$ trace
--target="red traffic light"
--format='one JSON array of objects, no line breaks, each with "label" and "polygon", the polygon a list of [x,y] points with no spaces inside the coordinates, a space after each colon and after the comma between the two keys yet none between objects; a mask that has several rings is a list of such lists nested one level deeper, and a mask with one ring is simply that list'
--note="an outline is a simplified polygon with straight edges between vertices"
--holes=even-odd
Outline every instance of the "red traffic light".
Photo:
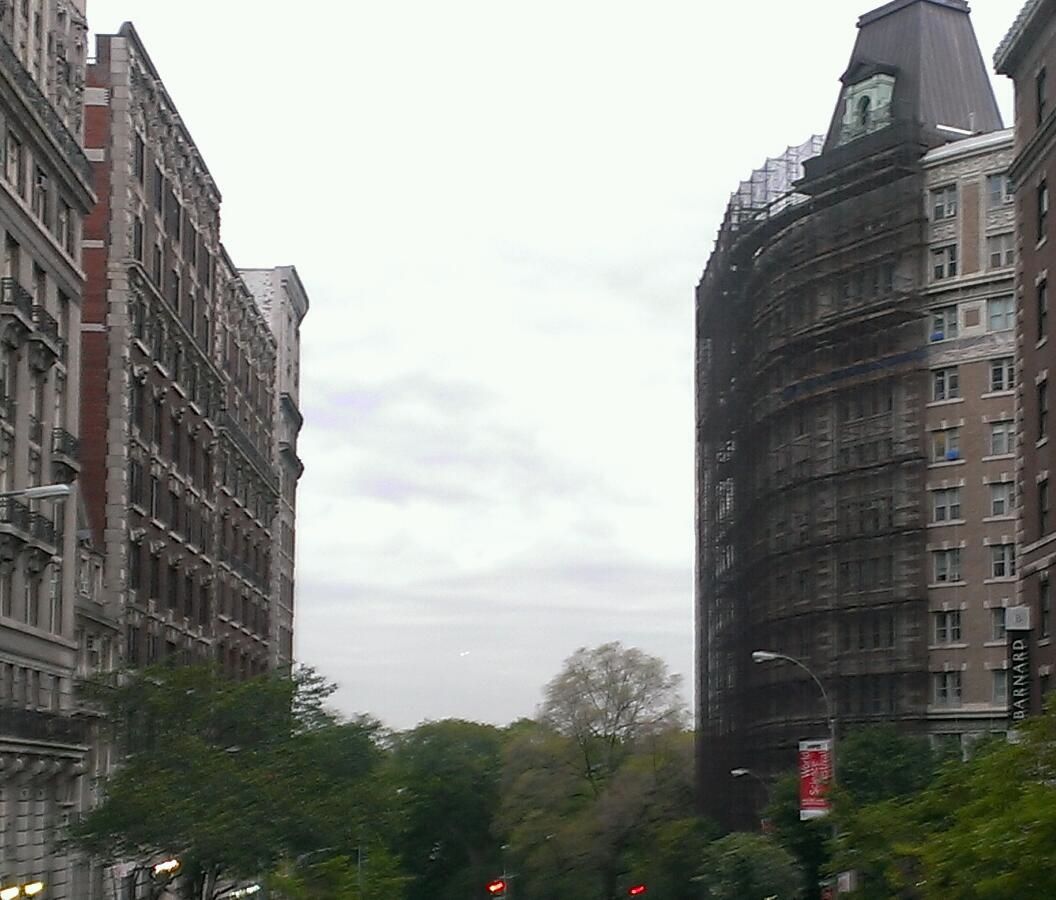
[{"label": "red traffic light", "polygon": [[501,897],[505,896],[507,885],[506,881],[501,879],[497,879],[487,884],[487,889],[490,896]]},{"label": "red traffic light", "polygon": [[643,884],[639,884],[629,888],[628,893],[631,896],[639,896],[643,895],[647,893],[647,887]]}]

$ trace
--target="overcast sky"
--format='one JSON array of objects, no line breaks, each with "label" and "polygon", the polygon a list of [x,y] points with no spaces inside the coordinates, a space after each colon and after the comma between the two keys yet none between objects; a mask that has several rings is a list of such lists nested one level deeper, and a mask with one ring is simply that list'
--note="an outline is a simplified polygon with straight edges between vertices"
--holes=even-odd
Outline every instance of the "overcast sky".
[{"label": "overcast sky", "polygon": [[[660,656],[692,686],[693,450],[693,294],[731,190],[765,159],[826,129],[855,37],[855,21],[869,1],[565,0],[304,0],[297,4],[234,0],[88,0],[91,28],[104,33],[132,18],[223,194],[222,237],[237,264],[247,267],[294,263],[310,293],[311,310],[303,330],[302,456],[307,466],[299,497],[297,653],[341,685],[338,702],[346,712],[369,711],[395,728],[450,715],[500,723],[533,713],[542,687],[575,648],[615,639]],[[975,0],[973,20],[987,62],[1020,7],[1019,0]],[[995,86],[1007,120],[1012,92],[1003,77]]]}]

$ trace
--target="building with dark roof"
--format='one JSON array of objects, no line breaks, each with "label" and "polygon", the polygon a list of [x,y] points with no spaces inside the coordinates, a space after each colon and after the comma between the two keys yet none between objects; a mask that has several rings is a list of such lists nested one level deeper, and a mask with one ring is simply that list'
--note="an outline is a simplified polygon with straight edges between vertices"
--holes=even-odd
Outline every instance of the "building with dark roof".
[{"label": "building with dark roof", "polygon": [[[1001,117],[963,0],[896,0],[862,16],[827,134],[812,153],[794,155],[802,174],[790,184],[746,198],[735,195],[697,290],[697,556],[698,759],[702,806],[730,824],[749,824],[747,787],[730,780],[730,769],[747,767],[765,776],[792,769],[798,740],[827,736],[829,711],[808,671],[780,661],[753,664],[753,650],[768,650],[802,661],[827,689],[838,730],[879,720],[953,740],[1004,728],[1005,707],[993,695],[1000,650],[985,655],[989,624],[984,599],[1007,601],[1013,560],[996,580],[981,568],[969,578],[954,568],[953,544],[975,545],[980,558],[1010,530],[1004,521],[988,522],[982,487],[935,548],[935,493],[943,479],[997,479],[1003,462],[986,459],[987,419],[1012,406],[1004,391],[989,391],[990,366],[1010,353],[1012,309],[990,321],[988,300],[1011,293],[1007,259],[991,270],[984,257],[989,239],[1010,230],[1010,212],[989,206],[988,179],[1008,163],[1008,135],[991,142],[974,136],[1001,129]],[[958,602],[974,605],[955,648],[937,645],[936,618],[951,579],[958,584]],[[972,384],[972,395],[936,394],[939,369],[955,383]],[[981,673],[960,681],[952,671],[966,666]]]}]

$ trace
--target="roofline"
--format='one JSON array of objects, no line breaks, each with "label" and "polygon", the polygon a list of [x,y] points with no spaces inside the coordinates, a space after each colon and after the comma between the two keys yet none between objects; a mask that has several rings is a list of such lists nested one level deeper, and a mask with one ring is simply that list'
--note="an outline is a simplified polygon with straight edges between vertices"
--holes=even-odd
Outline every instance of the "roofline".
[{"label": "roofline", "polygon": [[967,137],[961,140],[951,142],[931,150],[923,156],[922,163],[926,167],[951,160],[983,153],[1001,148],[1010,149],[1014,146],[1014,129],[1008,128],[983,134]]},{"label": "roofline", "polygon": [[309,296],[294,264],[269,267],[241,267],[239,272],[262,273],[273,274],[277,272],[289,273],[292,277],[295,292],[303,299],[303,305],[304,311],[299,318],[301,322],[310,308]]},{"label": "roofline", "polygon": [[127,19],[119,28],[117,34],[100,34],[96,36],[97,41],[106,38],[121,37],[132,42],[143,63],[157,84],[157,88],[174,114],[174,125],[178,128],[193,151],[196,162],[201,166],[202,171],[207,178],[218,205],[222,202],[222,195],[214,177],[206,164],[202,154],[184,122],[175,103],[170,95],[158,70],[152,60],[141,37],[131,21]]},{"label": "roofline", "polygon": [[864,14],[858,19],[857,27],[861,28],[886,16],[919,2],[925,2],[970,14],[970,8],[967,0],[892,0],[888,3]]},{"label": "roofline", "polygon": [[1022,40],[1026,37],[1027,33],[1038,19],[1038,15],[1047,0],[1027,0],[1011,26],[994,53],[993,61],[995,70],[998,74],[1010,75],[1010,70],[1014,56],[1020,48]]}]

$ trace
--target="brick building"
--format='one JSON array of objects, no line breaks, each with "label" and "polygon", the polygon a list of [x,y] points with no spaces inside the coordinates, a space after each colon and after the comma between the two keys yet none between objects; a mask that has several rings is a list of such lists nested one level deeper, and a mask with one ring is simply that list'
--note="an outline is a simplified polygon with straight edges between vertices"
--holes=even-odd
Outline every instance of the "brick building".
[{"label": "brick building", "polygon": [[1050,377],[1056,377],[1056,345],[1049,302],[1048,273],[1056,270],[1056,244],[1050,206],[1050,183],[1056,186],[1056,3],[1051,0],[1029,0],[995,54],[996,71],[1012,78],[1015,86],[1015,157],[1009,172],[1015,189],[1018,256],[1016,288],[1020,311],[1017,323],[1017,448],[1019,577],[1018,602],[1030,609],[1028,640],[1032,659],[1029,672],[1031,709],[1037,711],[1051,685],[1056,652],[1052,644],[1053,569],[1056,564],[1056,531],[1050,473],[1056,465],[1050,415]]},{"label": "brick building", "polygon": [[93,164],[99,203],[86,224],[85,263],[87,275],[84,346],[84,488],[91,530],[105,553],[105,584],[123,609],[125,659],[134,666],[166,659],[215,660],[233,675],[259,674],[273,663],[272,527],[278,504],[279,478],[274,449],[276,339],[220,241],[220,193],[133,26],[126,22],[116,35],[98,35],[96,61],[89,66],[85,101],[86,147]]},{"label": "brick building", "polygon": [[[864,14],[827,133],[766,163],[734,195],[697,291],[697,636],[698,760],[702,806],[733,825],[753,822],[746,782],[732,783],[729,771],[746,766],[768,776],[793,768],[798,740],[827,736],[830,713],[838,729],[893,720],[901,729],[954,741],[1004,727],[1005,706],[999,692],[1006,657],[996,637],[1015,582],[1008,443],[1013,405],[1008,389],[1014,317],[1008,237],[1012,219],[1003,186],[1011,151],[964,0],[894,0]],[[800,661],[826,685],[831,709],[807,672],[779,657]]]},{"label": "brick building", "polygon": [[78,810],[89,760],[90,730],[73,713],[72,681],[77,668],[80,609],[77,593],[81,549],[78,545],[79,500],[76,484],[64,498],[30,499],[26,489],[73,482],[79,471],[80,332],[84,275],[81,262],[82,222],[94,204],[89,163],[79,146],[86,32],[83,1],[30,0],[0,5],[0,239],[3,243],[0,301],[0,644],[0,889],[40,881],[47,885],[47,896],[69,900],[85,897],[84,871],[56,841],[65,822]]}]

